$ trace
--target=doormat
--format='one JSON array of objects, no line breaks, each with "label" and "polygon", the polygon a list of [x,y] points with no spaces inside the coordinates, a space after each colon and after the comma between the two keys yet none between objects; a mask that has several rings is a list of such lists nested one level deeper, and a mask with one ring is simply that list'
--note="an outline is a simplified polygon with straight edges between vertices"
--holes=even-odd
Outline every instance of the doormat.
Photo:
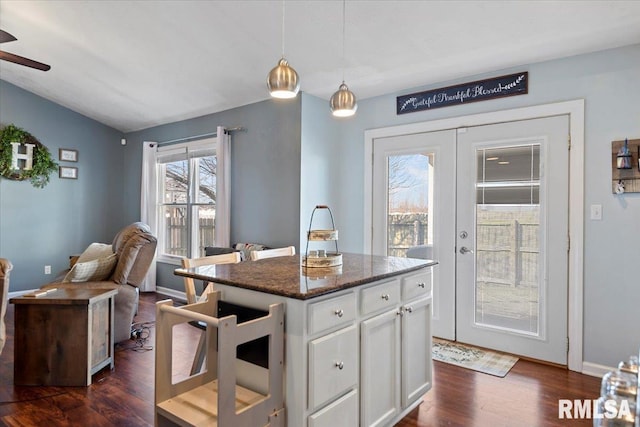
[{"label": "doormat", "polygon": [[519,359],[514,356],[478,348],[468,345],[435,338],[433,338],[432,349],[433,360],[439,361],[488,374],[500,377],[504,377]]}]

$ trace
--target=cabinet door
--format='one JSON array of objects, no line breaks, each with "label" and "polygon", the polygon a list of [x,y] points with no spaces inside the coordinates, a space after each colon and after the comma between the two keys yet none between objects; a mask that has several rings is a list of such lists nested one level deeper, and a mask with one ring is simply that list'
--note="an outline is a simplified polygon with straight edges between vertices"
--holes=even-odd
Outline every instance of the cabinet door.
[{"label": "cabinet door", "polygon": [[400,397],[400,311],[396,308],[365,321],[361,325],[361,426],[386,426],[399,411]]},{"label": "cabinet door", "polygon": [[358,426],[358,399],[357,390],[352,390],[344,396],[309,417],[308,427],[351,427]]},{"label": "cabinet door", "polygon": [[431,324],[431,296],[407,303],[403,306],[402,327],[402,408],[406,407],[416,400],[420,398],[431,388],[432,382]]},{"label": "cabinet door", "polygon": [[358,384],[358,363],[357,330],[356,326],[351,326],[309,342],[309,410],[315,410]]}]

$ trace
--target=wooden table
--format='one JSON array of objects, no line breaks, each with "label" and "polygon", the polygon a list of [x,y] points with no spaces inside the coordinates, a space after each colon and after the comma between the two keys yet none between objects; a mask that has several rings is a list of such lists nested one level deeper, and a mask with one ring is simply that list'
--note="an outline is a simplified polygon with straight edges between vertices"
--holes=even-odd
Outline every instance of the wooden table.
[{"label": "wooden table", "polygon": [[91,384],[92,375],[106,366],[114,367],[113,349],[114,345],[114,298],[118,291],[114,289],[80,289],[59,289],[37,297],[21,296],[10,300],[15,306],[14,384],[21,385],[86,386]]}]

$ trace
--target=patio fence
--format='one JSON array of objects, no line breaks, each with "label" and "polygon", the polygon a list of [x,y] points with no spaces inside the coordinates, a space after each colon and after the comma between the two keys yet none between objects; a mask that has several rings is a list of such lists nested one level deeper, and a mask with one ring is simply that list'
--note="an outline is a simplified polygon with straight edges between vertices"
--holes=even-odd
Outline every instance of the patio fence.
[{"label": "patio fence", "polygon": [[[167,236],[166,245],[165,249],[166,253],[178,256],[187,256],[188,238],[187,219],[183,217],[171,217],[166,218]],[[204,256],[204,247],[209,246],[214,246],[214,218],[201,218],[198,223],[199,243],[199,256]]]},{"label": "patio fence", "polygon": [[[537,286],[539,263],[539,220],[536,208],[527,210],[516,209],[506,210],[478,209],[476,237],[476,251],[479,282],[517,286]],[[389,255],[404,257],[408,249],[413,246],[427,244],[429,240],[427,233],[428,213],[417,214],[391,214],[388,218],[388,251]]]}]

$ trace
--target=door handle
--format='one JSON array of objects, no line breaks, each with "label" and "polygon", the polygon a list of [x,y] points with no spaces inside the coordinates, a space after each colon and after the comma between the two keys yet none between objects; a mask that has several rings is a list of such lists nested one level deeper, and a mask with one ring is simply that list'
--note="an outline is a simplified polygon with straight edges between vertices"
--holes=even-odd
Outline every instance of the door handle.
[{"label": "door handle", "polygon": [[474,251],[464,246],[462,246],[459,251],[461,253],[459,254],[474,253]]}]

